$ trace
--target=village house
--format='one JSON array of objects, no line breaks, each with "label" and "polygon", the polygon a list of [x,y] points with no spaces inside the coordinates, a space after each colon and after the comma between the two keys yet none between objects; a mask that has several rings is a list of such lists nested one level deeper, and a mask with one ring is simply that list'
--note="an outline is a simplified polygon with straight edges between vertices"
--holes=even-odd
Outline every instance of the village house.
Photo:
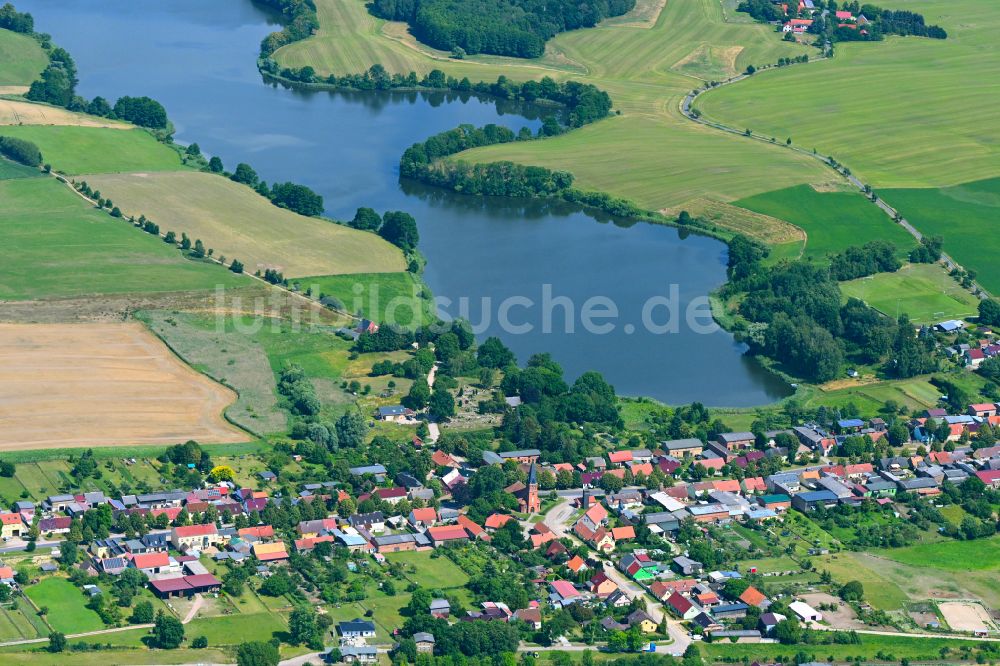
[{"label": "village house", "polygon": [[691,457],[700,455],[704,450],[704,445],[701,440],[693,438],[672,440],[661,443],[662,448],[671,455],[686,457]]},{"label": "village house", "polygon": [[190,550],[203,550],[211,546],[217,546],[221,540],[214,522],[209,524],[181,526],[173,528],[170,535],[170,542],[176,550],[183,552]]}]

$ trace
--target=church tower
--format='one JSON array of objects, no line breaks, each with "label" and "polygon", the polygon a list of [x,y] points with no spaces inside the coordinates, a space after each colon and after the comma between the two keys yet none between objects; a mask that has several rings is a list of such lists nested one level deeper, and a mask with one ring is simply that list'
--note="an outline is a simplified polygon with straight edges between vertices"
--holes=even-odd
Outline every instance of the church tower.
[{"label": "church tower", "polygon": [[527,484],[526,505],[525,510],[528,514],[539,513],[541,506],[538,491],[538,485],[536,465],[532,462],[529,472]]}]

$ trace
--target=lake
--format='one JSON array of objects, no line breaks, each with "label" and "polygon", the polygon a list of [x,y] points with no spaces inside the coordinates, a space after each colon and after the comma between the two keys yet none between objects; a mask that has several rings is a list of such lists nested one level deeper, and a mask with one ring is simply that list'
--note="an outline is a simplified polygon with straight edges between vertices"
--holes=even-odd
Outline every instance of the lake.
[{"label": "lake", "polygon": [[590,369],[601,371],[622,395],[645,395],[672,404],[700,401],[710,406],[750,406],[768,403],[789,394],[790,388],[743,353],[745,349],[723,330],[705,331],[706,295],[725,282],[725,244],[667,227],[609,220],[557,202],[468,197],[399,180],[398,159],[407,146],[462,123],[538,127],[530,112],[512,113],[489,101],[446,94],[302,92],[263,83],[255,64],[260,39],[277,28],[272,15],[247,0],[76,0],[20,0],[16,6],[35,15],[37,29],[48,33],[74,56],[80,71],[78,93],[88,98],[147,95],[164,103],[181,143],[197,141],[205,153],[220,156],[228,168],[247,161],[269,182],[294,180],[323,194],[329,216],[350,219],[358,206],[407,211],[417,219],[421,236],[420,249],[429,261],[424,278],[436,296],[449,301],[442,314],[470,318],[480,339],[497,334],[523,361],[534,352],[550,352],[571,379]]}]

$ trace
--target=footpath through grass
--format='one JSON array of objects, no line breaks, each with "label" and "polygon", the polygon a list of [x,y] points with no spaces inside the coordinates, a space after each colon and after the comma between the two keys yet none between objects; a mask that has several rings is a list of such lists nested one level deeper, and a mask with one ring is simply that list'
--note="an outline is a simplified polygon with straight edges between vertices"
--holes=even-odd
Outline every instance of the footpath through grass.
[{"label": "footpath through grass", "polygon": [[0,199],[3,203],[3,223],[0,227],[0,244],[4,249],[4,259],[0,263],[0,298],[17,300],[97,294],[148,293],[210,289],[217,286],[234,287],[246,283],[247,278],[235,275],[216,265],[190,261],[160,239],[135,229],[127,222],[97,211],[52,177],[0,181]]}]

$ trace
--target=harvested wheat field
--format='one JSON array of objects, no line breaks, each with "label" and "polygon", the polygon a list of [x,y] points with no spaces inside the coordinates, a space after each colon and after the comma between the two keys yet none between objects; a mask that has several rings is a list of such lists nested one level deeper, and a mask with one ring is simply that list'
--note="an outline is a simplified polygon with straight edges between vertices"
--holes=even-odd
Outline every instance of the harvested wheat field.
[{"label": "harvested wheat field", "polygon": [[0,99],[0,125],[65,125],[122,129],[130,129],[134,126],[122,122],[89,115],[74,113],[61,108],[46,105],[14,100]]},{"label": "harvested wheat field", "polygon": [[220,414],[236,400],[236,394],[187,367],[160,341],[138,323],[97,323],[93,324],[0,324],[0,451],[71,447],[93,447],[148,444],[174,444],[192,439],[205,443],[227,443],[247,441],[249,436],[226,422]]}]

